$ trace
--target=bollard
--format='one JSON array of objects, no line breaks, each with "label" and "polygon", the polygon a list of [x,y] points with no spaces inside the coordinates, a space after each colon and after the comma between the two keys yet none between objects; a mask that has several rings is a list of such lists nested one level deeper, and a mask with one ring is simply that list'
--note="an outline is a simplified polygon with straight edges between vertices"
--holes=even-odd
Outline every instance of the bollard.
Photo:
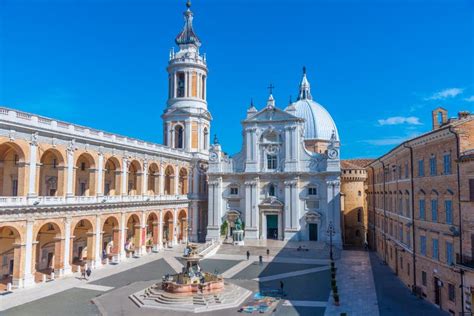
[{"label": "bollard", "polygon": [[10,292],[12,291],[12,283],[10,282],[8,283],[7,284],[7,291]]},{"label": "bollard", "polygon": [[55,278],[55,273],[53,272],[51,272],[50,277],[51,280],[54,280]]},{"label": "bollard", "polygon": [[47,279],[47,278],[46,274],[42,274],[42,282],[45,283]]}]

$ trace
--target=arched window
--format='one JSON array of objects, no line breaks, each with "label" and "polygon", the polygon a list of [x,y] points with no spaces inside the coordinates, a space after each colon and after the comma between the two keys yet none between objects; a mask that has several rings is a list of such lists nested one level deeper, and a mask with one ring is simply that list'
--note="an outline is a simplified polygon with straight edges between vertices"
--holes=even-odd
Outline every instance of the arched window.
[{"label": "arched window", "polygon": [[361,209],[358,209],[357,212],[357,222],[360,223],[361,223],[362,219],[362,214]]},{"label": "arched window", "polygon": [[177,82],[176,93],[177,97],[185,97],[185,73],[183,72],[178,72],[177,75]]},{"label": "arched window", "polygon": [[180,125],[176,125],[175,128],[175,148],[183,148],[183,127]]},{"label": "arched window", "polygon": [[268,189],[268,194],[269,196],[273,196],[274,198],[275,194],[275,186],[273,184],[269,184]]}]

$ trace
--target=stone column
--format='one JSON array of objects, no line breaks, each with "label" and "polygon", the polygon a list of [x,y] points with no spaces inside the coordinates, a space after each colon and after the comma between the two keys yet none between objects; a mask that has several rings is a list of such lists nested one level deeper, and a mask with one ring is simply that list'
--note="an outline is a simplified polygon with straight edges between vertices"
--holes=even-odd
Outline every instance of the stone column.
[{"label": "stone column", "polygon": [[26,229],[25,252],[25,259],[24,263],[25,265],[24,269],[23,282],[23,287],[29,287],[35,284],[34,276],[32,272],[33,258],[33,228],[34,220],[28,219],[26,222]]},{"label": "stone column", "polygon": [[140,236],[140,246],[141,250],[140,251],[141,255],[147,254],[146,253],[146,236],[147,220],[145,212],[143,212],[142,215],[141,223]]},{"label": "stone column", "polygon": [[63,263],[63,270],[62,274],[67,275],[72,273],[70,264],[69,259],[70,261],[71,251],[71,218],[67,216],[64,220],[64,232],[65,230],[64,238],[64,242]]},{"label": "stone column", "polygon": [[259,224],[258,193],[258,177],[254,180],[248,181],[245,182],[245,226],[246,238],[251,239],[258,239],[259,235]]},{"label": "stone column", "polygon": [[[334,230],[333,242],[335,246],[342,247],[342,242],[341,229],[340,222],[341,224],[340,215],[340,181],[338,179],[327,181],[327,210],[326,232],[330,222],[333,224]],[[327,237],[329,241],[329,236],[327,236]]]},{"label": "stone column", "polygon": [[179,189],[179,175],[180,167],[178,166],[177,165],[176,169],[174,177],[175,177],[174,186],[174,193],[175,195],[179,195],[180,194]]},{"label": "stone column", "polygon": [[142,194],[143,196],[147,196],[148,194],[148,162],[145,160],[143,164],[142,184]]},{"label": "stone column", "polygon": [[172,244],[173,246],[177,244],[177,220],[178,212],[176,208],[174,209],[173,210],[173,223],[172,240]]},{"label": "stone column", "polygon": [[165,174],[163,169],[164,167],[164,165],[162,165],[160,166],[159,175],[159,195],[164,195],[165,178]]},{"label": "stone column", "polygon": [[292,204],[291,202],[294,197],[292,196],[292,192],[291,188],[294,183],[294,181],[286,181],[284,182],[285,186],[285,197],[284,214],[283,214],[285,219],[284,222],[285,229],[284,238],[285,240],[289,240],[293,237],[294,233],[292,230]]},{"label": "stone column", "polygon": [[102,264],[102,252],[101,248],[102,242],[102,231],[101,224],[100,215],[96,215],[95,228],[95,245],[94,252],[95,266],[96,268],[101,266]]},{"label": "stone column", "polygon": [[158,251],[160,243],[159,238],[160,234],[159,223],[159,218],[157,221],[153,221],[152,224],[152,240],[153,250],[154,252]]},{"label": "stone column", "polygon": [[74,151],[71,147],[66,151],[67,155],[67,178],[66,195],[69,199],[70,198],[74,196],[73,188],[74,174]]},{"label": "stone column", "polygon": [[128,181],[127,177],[128,171],[128,159],[124,157],[122,161],[122,166],[121,185],[121,192],[122,196],[124,195],[128,195],[127,181]]},{"label": "stone column", "polygon": [[36,197],[39,193],[40,189],[40,185],[38,188],[38,193],[36,190],[36,182],[37,160],[37,133],[36,133],[31,136],[33,137],[32,138],[30,144],[30,150],[29,171],[29,178],[28,193],[28,197]]},{"label": "stone column", "polygon": [[97,189],[96,187],[97,196],[101,197],[103,194],[104,182],[103,184],[104,173],[103,169],[104,169],[103,153],[99,151],[98,156],[98,166],[97,171],[98,169],[97,182]]},{"label": "stone column", "polygon": [[220,235],[220,229],[216,202],[218,198],[217,196],[216,189],[218,182],[214,179],[208,181],[208,220],[207,233],[206,240],[217,240]]},{"label": "stone column", "polygon": [[191,130],[192,122],[188,120],[185,120],[184,123],[184,147],[186,151],[190,152],[191,150],[191,140],[192,134]]},{"label": "stone column", "polygon": [[125,213],[121,213],[120,228],[120,232],[118,249],[119,259],[122,260],[126,258],[126,254],[124,246],[125,245],[126,231],[126,224],[125,219],[126,221],[126,215]]},{"label": "stone column", "polygon": [[159,213],[159,218],[158,223],[159,227],[158,242],[159,249],[162,249],[163,247],[163,210],[160,210]]}]

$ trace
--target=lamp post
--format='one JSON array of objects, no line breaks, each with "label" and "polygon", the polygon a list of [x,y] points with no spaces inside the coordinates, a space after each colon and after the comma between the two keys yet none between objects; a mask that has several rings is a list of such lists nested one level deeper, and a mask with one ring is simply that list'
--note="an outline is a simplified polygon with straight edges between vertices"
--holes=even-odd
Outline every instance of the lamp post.
[{"label": "lamp post", "polygon": [[330,243],[330,256],[331,262],[333,259],[333,248],[332,239],[335,234],[335,230],[332,221],[330,221],[328,226],[327,233],[329,235]]}]

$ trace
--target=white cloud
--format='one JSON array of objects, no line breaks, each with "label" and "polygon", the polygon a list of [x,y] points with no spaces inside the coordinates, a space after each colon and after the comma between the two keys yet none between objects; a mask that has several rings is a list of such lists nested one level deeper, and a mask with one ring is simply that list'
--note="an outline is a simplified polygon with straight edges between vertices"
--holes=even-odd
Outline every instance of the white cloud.
[{"label": "white cloud", "polygon": [[464,89],[460,88],[449,88],[437,92],[432,95],[432,96],[425,98],[425,100],[441,100],[449,98],[455,97],[463,93]]},{"label": "white cloud", "polygon": [[474,95],[473,95],[469,97],[464,99],[465,101],[470,102],[474,102]]},{"label": "white cloud", "polygon": [[394,117],[390,117],[386,119],[379,119],[377,123],[381,126],[388,125],[399,125],[403,124],[414,125],[422,125],[418,117],[411,116],[409,117],[396,116]]}]

